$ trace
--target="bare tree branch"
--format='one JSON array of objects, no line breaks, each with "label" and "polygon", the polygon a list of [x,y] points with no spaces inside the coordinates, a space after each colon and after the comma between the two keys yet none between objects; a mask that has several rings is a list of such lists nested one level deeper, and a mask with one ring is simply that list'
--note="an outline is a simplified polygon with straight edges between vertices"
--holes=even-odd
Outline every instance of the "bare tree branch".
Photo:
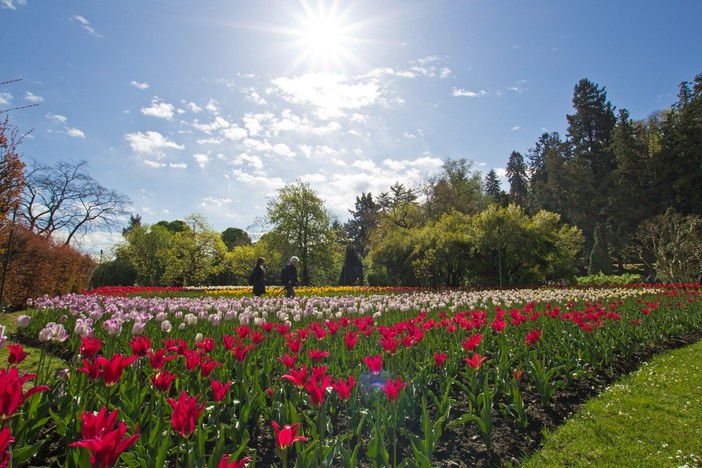
[{"label": "bare tree branch", "polygon": [[98,183],[87,173],[87,161],[60,162],[53,166],[44,165],[34,162],[31,168],[26,175],[26,188],[22,203],[21,217],[31,230],[39,234],[49,236],[60,233],[65,236],[65,245],[69,244],[77,235],[99,229],[111,231],[119,226],[119,218],[128,214],[127,209],[131,202],[128,197],[114,190],[107,189]]}]

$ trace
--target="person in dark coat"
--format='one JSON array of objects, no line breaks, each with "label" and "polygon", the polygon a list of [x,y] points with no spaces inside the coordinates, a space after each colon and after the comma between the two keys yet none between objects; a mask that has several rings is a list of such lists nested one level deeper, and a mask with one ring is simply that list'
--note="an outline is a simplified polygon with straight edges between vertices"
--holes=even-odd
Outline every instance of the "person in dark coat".
[{"label": "person in dark coat", "polygon": [[285,289],[285,297],[295,297],[295,287],[298,282],[297,270],[297,266],[299,262],[299,257],[293,256],[290,261],[281,271],[281,280]]},{"label": "person in dark coat", "polygon": [[261,295],[266,293],[265,280],[266,282],[265,260],[263,257],[258,257],[255,265],[251,274],[252,279],[253,291],[254,296],[260,297]]}]

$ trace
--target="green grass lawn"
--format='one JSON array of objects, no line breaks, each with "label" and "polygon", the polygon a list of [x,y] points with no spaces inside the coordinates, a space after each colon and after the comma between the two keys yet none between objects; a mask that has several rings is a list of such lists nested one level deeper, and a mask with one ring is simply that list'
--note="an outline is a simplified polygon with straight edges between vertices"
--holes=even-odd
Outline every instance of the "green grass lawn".
[{"label": "green grass lawn", "polygon": [[691,467],[702,467],[702,341],[688,347],[668,352],[642,364],[640,369],[609,388],[598,397],[590,401],[565,424],[547,436],[542,450],[520,465],[526,467]]},{"label": "green grass lawn", "polygon": [[[21,363],[17,367],[21,373],[37,373],[42,353],[41,349],[36,348],[23,345],[23,350],[30,355]],[[5,333],[8,336],[16,330],[16,319],[18,316],[27,313],[25,311],[10,313],[0,313],[0,325],[6,326]],[[68,367],[67,363],[58,357],[45,355],[45,360],[44,365],[48,366],[52,373]],[[0,365],[5,366],[8,360],[9,352],[6,346],[0,346]],[[25,386],[37,385],[37,382],[32,380],[25,383]],[[7,343],[14,344],[15,342],[12,338],[8,338]]]}]

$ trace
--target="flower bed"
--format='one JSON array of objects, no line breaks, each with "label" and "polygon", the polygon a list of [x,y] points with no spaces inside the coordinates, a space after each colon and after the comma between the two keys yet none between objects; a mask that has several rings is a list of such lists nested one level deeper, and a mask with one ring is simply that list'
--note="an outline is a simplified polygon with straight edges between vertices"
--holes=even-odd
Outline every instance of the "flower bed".
[{"label": "flower bed", "polygon": [[[15,340],[63,348],[71,364],[56,376],[45,372],[50,353],[42,354],[36,375],[20,375],[15,367],[23,359],[21,349],[14,351],[8,370],[0,374],[0,400],[6,414],[0,414],[0,449],[18,465],[55,463],[65,466],[110,466],[117,461],[127,466],[242,466],[246,459],[251,466],[399,466],[437,466],[454,459],[457,464],[480,464],[461,451],[468,440],[486,465],[516,454],[503,448],[503,434],[534,434],[544,423],[540,415],[555,410],[558,393],[599,375],[622,360],[631,362],[642,350],[690,332],[702,330],[702,306],[697,285],[670,285],[658,288],[641,287],[496,291],[422,291],[391,294],[298,297],[294,299],[239,297],[141,297],[92,294],[36,299],[29,321],[24,316]],[[16,389],[33,384],[23,393],[3,393],[3,388]]]}]

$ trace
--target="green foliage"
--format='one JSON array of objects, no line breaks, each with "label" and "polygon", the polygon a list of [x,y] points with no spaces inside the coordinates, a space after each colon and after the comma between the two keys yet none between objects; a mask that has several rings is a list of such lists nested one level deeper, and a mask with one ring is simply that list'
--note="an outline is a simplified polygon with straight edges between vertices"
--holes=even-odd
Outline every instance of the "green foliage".
[{"label": "green foliage", "polygon": [[576,228],[562,224],[557,214],[542,211],[530,218],[516,204],[503,208],[494,205],[474,216],[455,211],[441,216],[437,221],[412,228],[404,228],[389,222],[382,223],[376,233],[377,237],[369,256],[371,273],[368,278],[371,285],[392,284],[407,286],[456,287],[468,285],[527,285],[542,284],[548,281],[571,279],[575,274],[574,261],[583,244],[582,233]]},{"label": "green foliage", "polygon": [[636,284],[642,281],[641,275],[627,273],[619,275],[611,274],[608,275],[601,272],[594,275],[583,276],[575,278],[576,283],[583,286],[600,285]]},{"label": "green foliage", "polygon": [[659,279],[669,282],[677,282],[694,281],[702,267],[702,218],[698,215],[683,215],[669,208],[666,213],[644,221],[637,230],[632,244],[631,251],[652,270],[651,260],[655,260],[655,267]]},{"label": "green foliage", "polygon": [[230,251],[235,247],[241,245],[251,245],[252,243],[251,239],[247,232],[239,228],[230,227],[221,233],[221,237],[226,247]]},{"label": "green foliage", "polygon": [[280,189],[277,196],[269,202],[267,210],[267,223],[272,227],[268,233],[270,246],[275,246],[283,258],[289,258],[294,255],[299,257],[301,265],[299,274],[301,285],[307,285],[317,282],[328,285],[337,280],[343,252],[336,242],[336,235],[330,224],[330,217],[317,193],[307,183],[299,181],[295,184],[286,186]]},{"label": "green foliage", "polygon": [[588,274],[593,275],[598,273],[611,274],[612,271],[610,258],[602,239],[602,226],[598,226],[595,232],[595,240],[594,245],[590,254],[588,269]]}]

